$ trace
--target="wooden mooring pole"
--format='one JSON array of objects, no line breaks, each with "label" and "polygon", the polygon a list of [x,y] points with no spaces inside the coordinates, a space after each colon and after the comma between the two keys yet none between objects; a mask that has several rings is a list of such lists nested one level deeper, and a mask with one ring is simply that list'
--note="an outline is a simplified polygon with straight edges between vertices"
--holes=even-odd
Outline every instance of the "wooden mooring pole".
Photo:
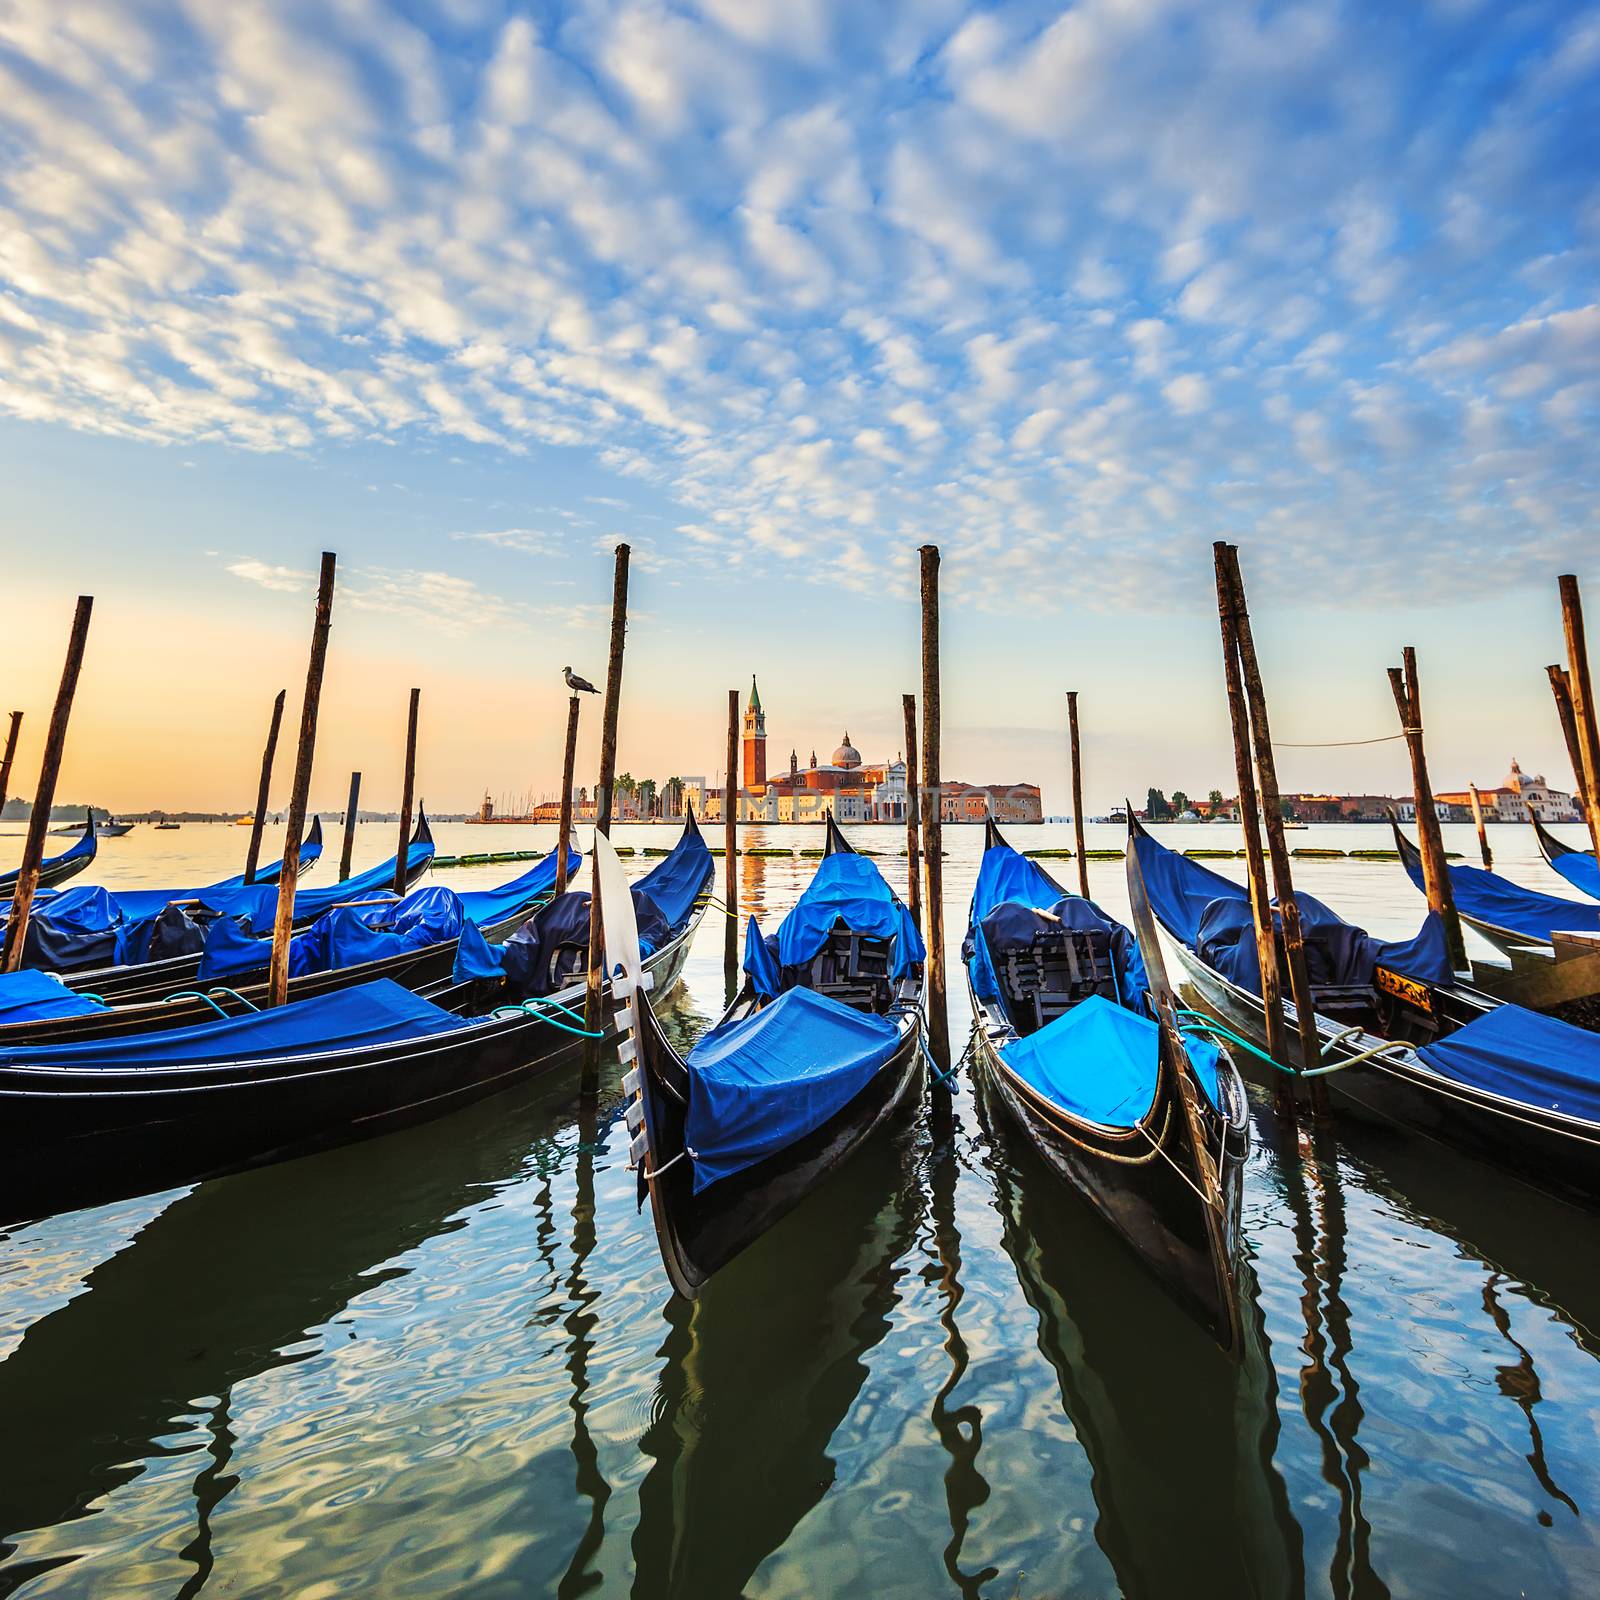
[{"label": "wooden mooring pole", "polygon": [[921,911],[921,853],[919,840],[920,814],[918,743],[916,715],[916,696],[905,693],[902,697],[905,748],[907,805],[906,819],[907,841],[908,909],[914,924],[921,930],[923,925]]},{"label": "wooden mooring pole", "polygon": [[725,876],[724,900],[725,908],[725,980],[731,984],[737,971],[739,922],[737,844],[737,817],[741,779],[738,769],[739,741],[740,692],[731,688],[728,692],[726,767],[723,801]]},{"label": "wooden mooring pole", "polygon": [[558,896],[565,893],[568,885],[568,858],[569,842],[572,830],[572,802],[576,752],[580,713],[580,697],[574,693],[569,700],[564,749],[562,787],[559,814],[559,835],[557,865],[554,893]]},{"label": "wooden mooring pole", "polygon": [[[1320,1064],[1321,1052],[1298,905],[1293,884],[1266,703],[1236,546],[1223,546],[1232,590],[1240,663],[1254,746],[1257,786],[1279,920],[1282,924],[1284,953],[1296,1014],[1302,1067],[1307,1071]],[[1324,1109],[1327,1093],[1319,1080],[1311,1081],[1311,1102],[1314,1112]]]},{"label": "wooden mooring pole", "polygon": [[0,809],[2,811],[9,793],[9,781],[24,713],[18,709],[9,714],[9,726],[3,755],[0,755]]},{"label": "wooden mooring pole", "polygon": [[[621,542],[615,548],[612,610],[598,782],[595,794],[595,832],[609,836],[615,771],[618,716],[621,690],[626,627],[630,546]],[[585,1029],[591,1033],[603,1033],[604,1024],[601,1012],[605,954],[597,853],[592,852],[592,872],[587,981],[585,997]],[[585,1040],[584,1061],[586,1075],[598,1068],[599,1039]]]},{"label": "wooden mooring pole", "polygon": [[1080,734],[1076,691],[1068,691],[1067,695],[1075,850],[1077,861],[1080,894],[1086,900],[1090,898],[1085,842],[1083,810]]},{"label": "wooden mooring pole", "polygon": [[1588,657],[1582,605],[1576,575],[1566,574],[1558,578],[1568,659],[1567,681],[1580,753],[1582,786],[1586,794],[1586,817],[1596,850],[1600,852],[1600,717],[1597,713]]},{"label": "wooden mooring pole", "polygon": [[1493,870],[1493,855],[1487,837],[1480,793],[1475,784],[1469,784],[1469,797],[1482,861],[1486,870]]},{"label": "wooden mooring pole", "polygon": [[[92,596],[78,597],[63,670],[43,752],[40,776],[34,797],[3,948],[0,952],[0,972],[17,971],[22,961],[28,922],[37,886],[72,705],[79,678],[93,606]],[[13,712],[13,735],[20,714]]]},{"label": "wooden mooring pole", "polygon": [[[1241,821],[1269,1054],[1275,1062],[1289,1064],[1289,1058],[1276,937],[1261,832],[1261,813],[1254,772],[1251,732],[1241,673],[1231,572],[1224,543],[1214,545],[1215,577]],[[1282,1077],[1277,1097],[1280,1108],[1293,1112],[1292,1081]]]},{"label": "wooden mooring pole", "polygon": [[922,800],[922,825],[924,849],[927,964],[927,1021],[929,1049],[938,1073],[948,1076],[951,1069],[945,957],[945,925],[942,889],[942,826],[938,577],[940,561],[939,547],[930,544],[920,547],[921,652],[923,737],[921,743],[925,790]]},{"label": "wooden mooring pole", "polygon": [[1561,666],[1552,664],[1547,669],[1569,758],[1574,774],[1576,796],[1591,838],[1591,848],[1600,859],[1600,809],[1595,808],[1593,794],[1586,775],[1568,674]]},{"label": "wooden mooring pole", "polygon": [[409,848],[412,825],[416,750],[420,693],[420,687],[410,689],[398,844],[393,892],[398,896],[404,896],[407,886],[409,862]]},{"label": "wooden mooring pole", "polygon": [[282,865],[280,872],[269,976],[269,1006],[283,1005],[287,998],[289,962],[300,851],[307,808],[335,582],[336,555],[326,551],[322,555],[314,623]]},{"label": "wooden mooring pole", "polygon": [[1457,971],[1469,970],[1460,920],[1456,910],[1426,760],[1415,649],[1407,645],[1403,651],[1403,668],[1389,668],[1388,675],[1410,756],[1413,774],[1414,804],[1428,905],[1443,921],[1450,960]]},{"label": "wooden mooring pole", "polygon": [[286,697],[286,690],[280,690],[275,699],[261,765],[244,875],[244,883],[251,884],[256,881],[262,835],[269,796],[272,771]]},{"label": "wooden mooring pole", "polygon": [[347,804],[345,812],[339,871],[339,882],[347,881],[351,874],[354,838],[359,812],[359,798],[362,775],[360,771],[352,771]]}]

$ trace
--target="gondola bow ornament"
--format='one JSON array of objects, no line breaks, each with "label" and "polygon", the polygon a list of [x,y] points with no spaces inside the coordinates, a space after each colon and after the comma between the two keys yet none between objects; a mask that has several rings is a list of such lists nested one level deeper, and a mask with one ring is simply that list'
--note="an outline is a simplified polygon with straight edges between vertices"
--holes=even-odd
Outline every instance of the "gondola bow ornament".
[{"label": "gondola bow ornament", "polygon": [[630,1136],[629,1168],[640,1172],[641,1202],[648,1174],[646,1165],[649,1147],[639,1075],[638,1044],[642,1023],[641,1009],[652,984],[652,976],[644,971],[635,908],[625,871],[608,837],[595,830],[593,847],[600,894],[607,969],[613,999],[622,1002],[614,1017],[620,1035],[616,1050],[626,1069],[624,1076],[625,1114]]}]

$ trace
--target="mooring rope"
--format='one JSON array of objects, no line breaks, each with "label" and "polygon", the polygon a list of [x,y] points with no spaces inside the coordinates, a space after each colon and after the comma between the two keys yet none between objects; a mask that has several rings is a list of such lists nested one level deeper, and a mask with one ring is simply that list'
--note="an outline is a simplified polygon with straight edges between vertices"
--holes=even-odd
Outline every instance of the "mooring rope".
[{"label": "mooring rope", "polygon": [[1421,735],[1424,731],[1421,726],[1403,728],[1400,732],[1375,738],[1333,741],[1301,742],[1274,740],[1272,744],[1274,748],[1339,748],[1370,745],[1402,739],[1414,734]]}]

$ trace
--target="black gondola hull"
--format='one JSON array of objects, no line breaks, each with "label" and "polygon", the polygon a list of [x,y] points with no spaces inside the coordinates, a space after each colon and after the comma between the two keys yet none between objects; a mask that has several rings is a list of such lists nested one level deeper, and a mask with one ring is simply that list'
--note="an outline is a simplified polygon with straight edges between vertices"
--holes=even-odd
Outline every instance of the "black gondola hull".
[{"label": "black gondola hull", "polygon": [[695,1194],[691,1161],[678,1158],[685,1149],[686,1087],[682,1065],[661,1034],[648,1004],[642,1006],[636,1062],[650,1144],[651,1175],[646,1184],[664,1265],[675,1291],[692,1299],[708,1279],[786,1215],[911,1101],[924,1076],[915,1017],[903,1019],[901,1040],[894,1054],[848,1104],[816,1129],[783,1150]]},{"label": "black gondola hull", "polygon": [[[1223,1200],[1220,1214],[1202,1200],[1203,1181],[1193,1168],[1173,1075],[1163,1067],[1152,1109],[1136,1130],[1107,1129],[1071,1116],[1039,1097],[1006,1066],[980,1012],[975,1057],[986,1084],[1011,1121],[1053,1171],[1101,1216],[1171,1295],[1227,1352],[1237,1352],[1240,1326],[1235,1264],[1239,1247],[1243,1165],[1248,1147],[1248,1113],[1237,1084],[1225,1091],[1231,1107],[1228,1119],[1211,1112],[1205,1119],[1208,1143],[1222,1152],[1217,1174]],[[1230,1076],[1224,1060],[1222,1080]]]},{"label": "black gondola hull", "polygon": [[[544,1018],[526,1014],[412,1042],[293,1059],[164,1069],[99,1070],[52,1075],[0,1066],[0,1223],[140,1194],[361,1139],[440,1116],[535,1074],[550,1073],[578,1060],[584,1040]],[[678,982],[699,918],[698,911],[686,929],[647,963],[662,994]],[[462,985],[452,998],[465,1005],[474,986]],[[609,1000],[602,1014],[611,1027]]]}]

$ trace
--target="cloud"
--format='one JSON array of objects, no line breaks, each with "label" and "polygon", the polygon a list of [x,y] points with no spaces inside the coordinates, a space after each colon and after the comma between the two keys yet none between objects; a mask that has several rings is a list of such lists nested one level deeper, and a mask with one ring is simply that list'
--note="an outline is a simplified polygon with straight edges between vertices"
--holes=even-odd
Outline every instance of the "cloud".
[{"label": "cloud", "polygon": [[[1484,555],[1452,564],[1441,584],[1487,589],[1590,538],[1587,450],[1600,403],[1595,276],[1600,203],[1587,153],[1600,104],[1600,34],[1587,12],[1260,6],[1252,0],[1086,0],[1056,9],[932,0],[872,26],[829,0],[588,0],[535,21],[497,6],[247,0],[171,13],[87,1],[0,17],[0,415],[132,441],[325,455],[378,443],[568,482],[649,560],[702,562],[743,582],[781,571],[846,588],[911,582],[903,553],[935,538],[975,604],[1015,604],[1014,562],[1072,563],[1090,603],[1140,603],[1150,575],[1183,593],[1187,544],[1220,533],[1271,538],[1291,581],[1359,524],[1372,544],[1324,574],[1328,596],[1400,586],[1444,529]],[[364,607],[450,629],[514,621],[491,597],[419,558],[350,580]],[[505,498],[456,512],[450,550],[560,551],[562,520]],[[250,558],[229,570],[267,588],[306,589],[310,576]]]}]

